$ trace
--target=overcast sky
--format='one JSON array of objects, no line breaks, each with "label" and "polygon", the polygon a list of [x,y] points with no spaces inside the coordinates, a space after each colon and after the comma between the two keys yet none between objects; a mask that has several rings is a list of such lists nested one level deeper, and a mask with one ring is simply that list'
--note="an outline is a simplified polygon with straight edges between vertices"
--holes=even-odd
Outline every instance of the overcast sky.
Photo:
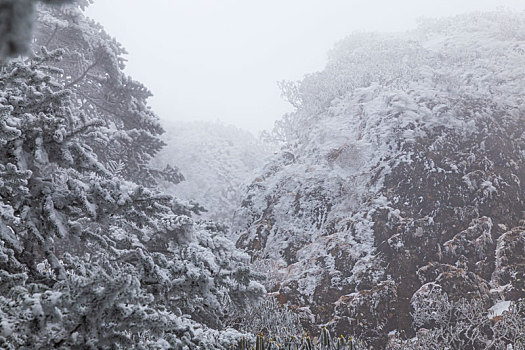
[{"label": "overcast sky", "polygon": [[161,119],[178,120],[219,120],[256,132],[273,127],[273,122],[292,109],[281,98],[277,84],[278,80],[298,80],[305,74],[323,69],[326,59],[326,53],[337,41],[356,31],[404,31],[414,28],[419,17],[441,17],[474,11],[493,10],[501,7],[525,11],[525,0],[249,0],[97,0],[87,11],[88,15],[102,24],[110,34],[118,39],[129,52],[127,73],[147,86],[155,94],[150,103]]}]

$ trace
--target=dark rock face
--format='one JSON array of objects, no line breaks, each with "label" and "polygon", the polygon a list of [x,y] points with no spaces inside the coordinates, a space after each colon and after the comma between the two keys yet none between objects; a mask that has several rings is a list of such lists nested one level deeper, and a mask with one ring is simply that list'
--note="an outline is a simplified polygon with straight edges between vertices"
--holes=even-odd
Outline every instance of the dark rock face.
[{"label": "dark rock face", "polygon": [[[525,172],[519,140],[524,128],[519,117],[514,125],[506,127],[496,125],[501,121],[494,118],[491,127],[479,127],[477,135],[463,140],[451,130],[443,130],[433,139],[420,139],[411,164],[395,167],[385,181],[385,195],[393,205],[391,209],[382,213],[376,213],[375,226],[377,250],[389,264],[386,270],[397,284],[399,305],[404,313],[398,316],[398,328],[408,330],[411,324],[409,303],[413,293],[425,283],[437,282],[452,299],[467,298],[482,298],[488,302],[502,297],[514,299],[525,296],[524,288],[517,292],[518,285],[498,279],[501,269],[496,261],[498,252],[496,243],[511,235],[506,231],[519,225],[524,210],[523,191],[520,184],[525,178]],[[519,255],[513,248],[507,250],[512,256],[511,260],[515,270],[523,258],[523,249]],[[438,172],[428,172],[427,163],[433,163],[435,168],[444,169]],[[398,210],[398,218],[387,217],[393,210]],[[518,246],[517,237],[513,237],[511,245]],[[515,291],[513,297],[507,292],[509,288]],[[457,165],[452,172],[450,164]],[[502,290],[490,292],[504,286]]]},{"label": "dark rock face", "polygon": [[[525,38],[498,32],[497,26],[510,19],[501,13],[455,19],[453,27],[448,21],[422,27],[418,33],[422,38],[417,45],[411,40],[389,47],[390,38],[350,38],[341,44],[325,71],[307,77],[293,91],[302,98],[295,116],[286,120],[290,137],[288,151],[294,157],[277,156],[258,180],[251,185],[236,218],[240,236],[237,245],[247,250],[256,262],[265,261],[273,274],[267,285],[284,302],[301,311],[305,325],[315,332],[318,325],[327,324],[338,333],[360,335],[378,349],[385,345],[388,333],[394,330],[409,336],[413,334],[411,301],[416,292],[429,283],[436,284],[453,300],[472,298],[483,300],[489,308],[496,300],[515,300],[525,297],[525,261],[524,192],[520,184],[525,181],[525,109],[521,101],[525,79],[512,73],[525,62],[525,56],[515,49],[525,47]],[[395,77],[385,77],[385,71],[394,72]],[[393,57],[405,57],[397,62],[388,61]],[[364,72],[362,67],[369,63],[373,67]]]}]

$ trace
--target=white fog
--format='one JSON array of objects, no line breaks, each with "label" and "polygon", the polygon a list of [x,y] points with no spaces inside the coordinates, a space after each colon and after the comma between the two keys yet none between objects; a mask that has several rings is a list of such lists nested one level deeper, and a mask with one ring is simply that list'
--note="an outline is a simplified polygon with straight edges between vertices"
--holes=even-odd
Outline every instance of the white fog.
[{"label": "white fog", "polygon": [[499,8],[525,10],[525,2],[518,0],[399,0],[270,0],[266,1],[240,0],[98,0],[86,10],[88,15],[100,23],[129,50],[127,72],[147,85],[154,93],[151,104],[162,119],[191,121],[196,120],[216,121],[220,120],[257,133],[273,127],[273,122],[292,109],[282,98],[276,82],[283,80],[299,80],[306,74],[321,70],[326,63],[327,53],[336,42],[355,32],[395,32],[415,29],[419,17],[442,17],[477,11],[495,10]]}]

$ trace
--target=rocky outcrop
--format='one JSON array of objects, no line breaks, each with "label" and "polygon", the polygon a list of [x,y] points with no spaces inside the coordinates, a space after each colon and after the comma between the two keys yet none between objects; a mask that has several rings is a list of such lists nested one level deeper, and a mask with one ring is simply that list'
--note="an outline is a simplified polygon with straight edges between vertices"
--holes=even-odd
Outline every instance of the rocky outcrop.
[{"label": "rocky outcrop", "polygon": [[324,71],[307,76],[301,83],[285,85],[285,93],[298,109],[279,124],[278,135],[288,135],[285,147],[250,186],[235,221],[240,237],[236,244],[251,253],[254,262],[272,274],[267,287],[279,296],[280,301],[301,310],[305,326],[314,331],[319,324],[326,324],[342,334],[356,333],[379,349],[385,344],[389,332],[396,331],[407,336],[412,334],[411,300],[421,287],[429,283],[437,284],[451,299],[472,298],[483,300],[489,307],[498,300],[514,300],[524,297],[525,228],[521,228],[525,213],[524,193],[520,183],[525,181],[525,108],[522,101],[525,84],[525,43],[523,18],[506,13],[490,13],[423,23],[417,31],[403,36],[355,35],[341,42],[332,53],[330,62]]}]

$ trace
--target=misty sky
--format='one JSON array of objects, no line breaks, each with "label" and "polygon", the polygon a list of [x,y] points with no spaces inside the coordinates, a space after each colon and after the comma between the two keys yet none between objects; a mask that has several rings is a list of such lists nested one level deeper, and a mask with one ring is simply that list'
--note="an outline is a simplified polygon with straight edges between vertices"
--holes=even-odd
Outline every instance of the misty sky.
[{"label": "misty sky", "polygon": [[155,96],[149,101],[162,120],[220,120],[255,132],[272,127],[275,120],[291,109],[281,97],[276,82],[280,80],[299,80],[304,74],[323,69],[326,59],[326,54],[335,42],[356,31],[402,31],[414,28],[419,17],[440,17],[474,11],[493,10],[500,7],[525,11],[525,0],[263,0],[97,0],[86,13],[102,24],[110,34],[118,39],[129,52],[127,72],[150,88]]}]

